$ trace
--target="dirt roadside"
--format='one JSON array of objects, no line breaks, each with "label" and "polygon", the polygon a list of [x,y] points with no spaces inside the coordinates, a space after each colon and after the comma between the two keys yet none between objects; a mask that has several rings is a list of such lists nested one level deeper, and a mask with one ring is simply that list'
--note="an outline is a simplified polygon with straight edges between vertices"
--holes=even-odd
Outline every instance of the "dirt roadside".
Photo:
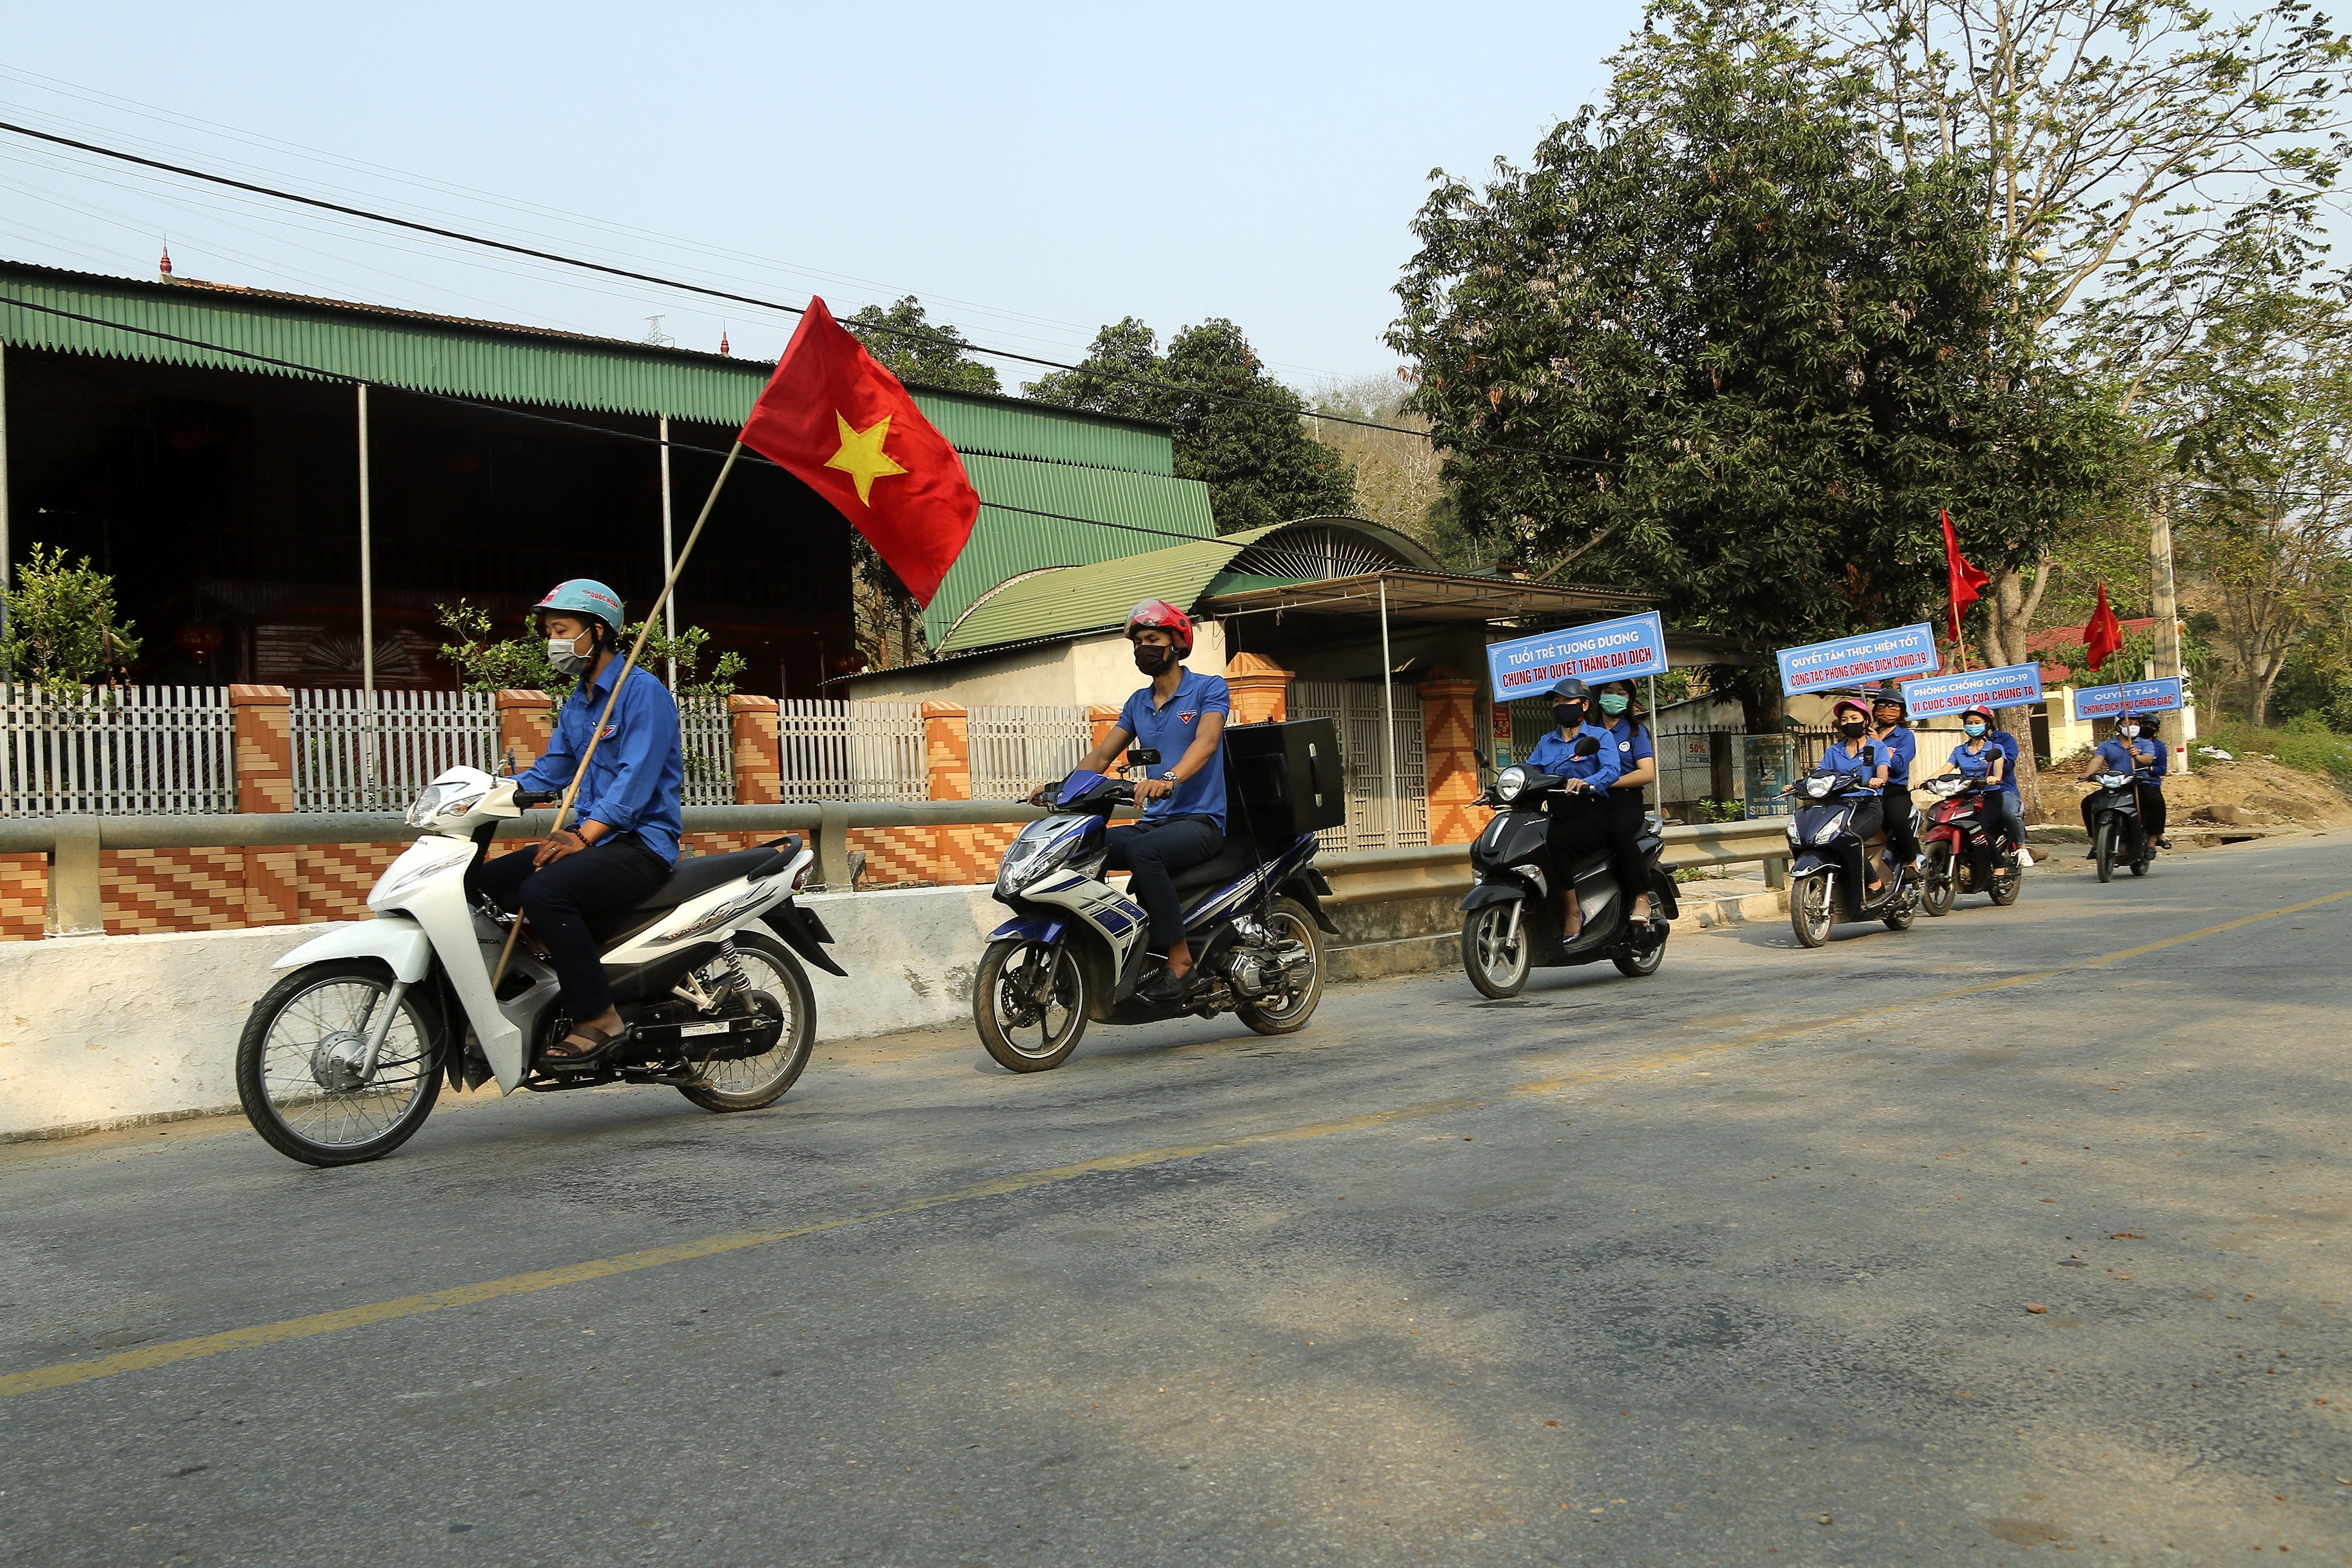
[{"label": "dirt roadside", "polygon": [[[2326,777],[2255,757],[2227,762],[2194,757],[2190,773],[2168,776],[2164,787],[2171,823],[2177,826],[2216,824],[2231,826],[2303,826],[2329,828],[2352,824],[2352,798]],[[2095,787],[2076,783],[2083,758],[2064,759],[2042,773],[2047,819],[2063,826],[2079,824],[2078,802]]]}]

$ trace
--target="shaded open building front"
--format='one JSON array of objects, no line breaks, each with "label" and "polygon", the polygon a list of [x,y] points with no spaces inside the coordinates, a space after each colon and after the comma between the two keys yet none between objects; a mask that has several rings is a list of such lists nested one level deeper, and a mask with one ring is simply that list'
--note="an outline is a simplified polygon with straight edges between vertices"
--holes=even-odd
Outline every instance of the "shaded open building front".
[{"label": "shaded open building front", "polygon": [[[580,574],[609,581],[634,606],[649,605],[664,573],[662,429],[667,423],[671,534],[681,544],[726,450],[772,366],[714,354],[183,280],[135,281],[0,262],[0,433],[8,460],[0,511],[12,563],[37,542],[90,560],[117,577],[119,604],[144,642],[133,681],[354,687],[362,683],[359,381],[370,384],[367,430],[376,684],[389,689],[451,687],[435,605],[464,598],[493,613],[503,634],[552,582]],[[984,506],[971,542],[926,618],[943,626],[1005,574],[1126,553],[1141,539],[1210,534],[1206,487],[1176,477],[1165,427],[992,396],[917,387],[916,401],[959,450]],[[856,668],[848,524],[797,479],[761,460],[739,462],[679,586],[679,622],[708,628],[714,650],[744,655],[744,691],[798,699],[840,694],[832,682]]]}]

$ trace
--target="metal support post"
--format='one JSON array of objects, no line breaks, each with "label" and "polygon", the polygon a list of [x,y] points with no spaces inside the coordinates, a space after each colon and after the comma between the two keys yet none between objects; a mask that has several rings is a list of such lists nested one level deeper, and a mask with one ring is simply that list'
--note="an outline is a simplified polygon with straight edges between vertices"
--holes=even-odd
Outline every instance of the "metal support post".
[{"label": "metal support post", "polygon": [[[669,416],[666,413],[658,417],[662,558],[665,581],[671,575],[673,562],[673,521]],[[664,637],[674,640],[677,634],[675,596],[663,603]],[[677,683],[677,661],[673,656],[666,661],[666,681],[674,695]]]},{"label": "metal support post", "polygon": [[101,858],[100,818],[95,815],[75,814],[54,817],[54,845],[49,869],[49,901],[48,935],[61,937],[104,934],[100,864]]},{"label": "metal support post", "polygon": [[376,806],[376,738],[374,729],[375,689],[372,549],[371,477],[368,385],[363,383],[357,387],[359,492],[359,529],[362,710],[361,761],[363,798],[371,808]]},{"label": "metal support post", "polygon": [[1398,844],[1399,809],[1391,675],[1392,666],[1384,576],[1380,584],[1380,607],[1382,663],[1381,680],[1384,724],[1383,731],[1385,764],[1386,843],[1393,848]]},{"label": "metal support post", "polygon": [[7,606],[5,595],[11,584],[11,548],[8,474],[8,432],[5,344],[0,344],[0,637],[5,637],[7,626]]}]

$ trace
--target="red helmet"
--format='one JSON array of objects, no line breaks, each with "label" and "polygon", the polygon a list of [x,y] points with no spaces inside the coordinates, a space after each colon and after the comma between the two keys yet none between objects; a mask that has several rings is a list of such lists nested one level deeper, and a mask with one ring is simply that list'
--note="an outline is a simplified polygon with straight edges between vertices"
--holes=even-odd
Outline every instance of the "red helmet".
[{"label": "red helmet", "polygon": [[1139,603],[1130,612],[1125,626],[1125,633],[1131,640],[1139,627],[1155,627],[1168,631],[1171,635],[1179,658],[1189,656],[1193,647],[1193,625],[1190,616],[1181,609],[1164,601],[1153,600]]}]

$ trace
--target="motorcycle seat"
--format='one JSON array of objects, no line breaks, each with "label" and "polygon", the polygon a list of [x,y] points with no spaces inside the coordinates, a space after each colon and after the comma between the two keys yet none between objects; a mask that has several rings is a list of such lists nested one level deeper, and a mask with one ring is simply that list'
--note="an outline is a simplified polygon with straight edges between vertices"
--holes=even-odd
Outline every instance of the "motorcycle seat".
[{"label": "motorcycle seat", "polygon": [[671,908],[738,878],[749,875],[772,862],[782,863],[787,857],[787,851],[764,847],[722,854],[699,856],[681,860],[666,881],[632,908],[632,912],[650,912]]},{"label": "motorcycle seat", "polygon": [[1172,882],[1180,899],[1189,900],[1192,895],[1209,891],[1237,879],[1255,868],[1260,860],[1255,846],[1246,837],[1228,840],[1219,854],[1200,865],[1173,874]]}]

